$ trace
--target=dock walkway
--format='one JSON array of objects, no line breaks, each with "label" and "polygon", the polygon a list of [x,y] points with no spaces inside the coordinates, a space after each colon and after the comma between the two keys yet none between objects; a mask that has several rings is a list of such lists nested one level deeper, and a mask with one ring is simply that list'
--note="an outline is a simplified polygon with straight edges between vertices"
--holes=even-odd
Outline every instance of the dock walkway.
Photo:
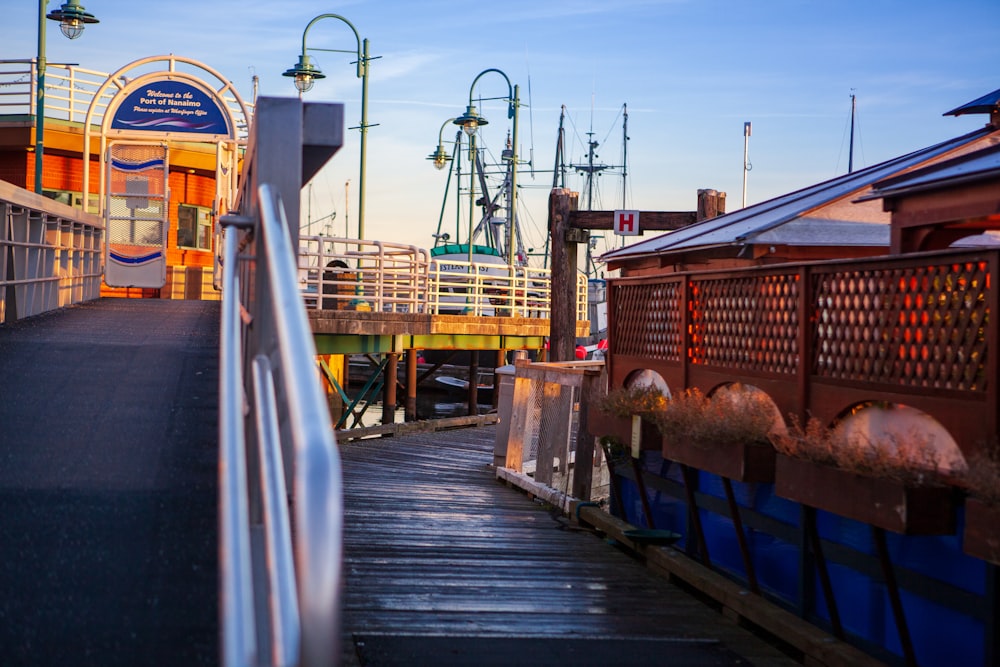
[{"label": "dock walkway", "polygon": [[346,665],[575,665],[790,665],[798,663],[678,587],[657,576],[601,536],[573,526],[530,497],[497,481],[492,467],[495,426],[342,443],[345,485],[345,555],[344,652]]},{"label": "dock walkway", "polygon": [[103,299],[0,326],[0,666],[216,665],[218,661],[217,452],[219,302]]}]

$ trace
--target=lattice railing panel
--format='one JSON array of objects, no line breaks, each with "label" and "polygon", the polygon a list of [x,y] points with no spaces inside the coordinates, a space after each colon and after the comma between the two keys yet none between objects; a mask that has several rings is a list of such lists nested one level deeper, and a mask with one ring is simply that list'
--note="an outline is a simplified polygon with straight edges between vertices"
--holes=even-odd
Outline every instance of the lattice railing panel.
[{"label": "lattice railing panel", "polygon": [[688,355],[691,363],[726,367],[755,371],[786,374],[796,374],[799,357],[798,340],[798,313],[799,275],[793,274],[758,274],[712,279],[694,280],[690,283],[689,310],[691,333]]},{"label": "lattice railing panel", "polygon": [[662,361],[680,361],[682,357],[683,338],[681,305],[683,282],[677,279],[660,283],[616,285],[614,294],[615,312],[612,321],[615,327],[611,336],[616,352],[625,355],[634,355]]},{"label": "lattice railing panel", "polygon": [[813,283],[815,317],[813,374],[840,379],[982,392],[986,390],[985,366],[987,359],[986,333],[990,284],[987,261],[965,261],[932,265],[816,274]]}]

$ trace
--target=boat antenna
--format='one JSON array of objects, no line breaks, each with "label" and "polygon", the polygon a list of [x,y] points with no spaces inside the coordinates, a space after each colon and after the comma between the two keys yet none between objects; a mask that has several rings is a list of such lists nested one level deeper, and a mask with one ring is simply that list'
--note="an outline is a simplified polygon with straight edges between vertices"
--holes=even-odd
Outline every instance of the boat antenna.
[{"label": "boat antenna", "polygon": [[533,181],[535,177],[534,162],[534,151],[532,101],[532,96],[530,66],[528,56],[527,43],[525,46],[525,70],[527,75],[528,101],[529,142],[530,143],[528,165]]},{"label": "boat antenna", "polygon": [[742,207],[746,209],[747,201],[747,182],[748,172],[752,169],[752,165],[749,159],[748,155],[749,137],[751,136],[752,126],[751,122],[744,122],[744,157],[743,180]]},{"label": "boat antenna", "polygon": [[252,65],[249,69],[251,74],[252,84],[252,104],[256,106],[258,94],[259,86],[259,78],[253,66]]},{"label": "boat antenna", "polygon": [[534,149],[533,134],[532,96],[531,93],[531,78],[529,72],[527,81],[528,87],[528,100],[529,122],[529,140],[530,144],[529,151],[529,159],[528,163],[530,173],[533,179],[535,178],[534,165],[534,157],[533,153]]},{"label": "boat antenna", "polygon": [[854,145],[855,125],[856,103],[856,96],[852,90],[850,95],[851,103],[850,129],[849,152],[849,157],[848,174],[853,172]]},{"label": "boat antenna", "polygon": [[623,106],[623,119],[622,130],[623,136],[622,183],[622,210],[627,209],[626,195],[627,191],[627,148],[629,137],[627,127],[628,123],[627,102]]}]

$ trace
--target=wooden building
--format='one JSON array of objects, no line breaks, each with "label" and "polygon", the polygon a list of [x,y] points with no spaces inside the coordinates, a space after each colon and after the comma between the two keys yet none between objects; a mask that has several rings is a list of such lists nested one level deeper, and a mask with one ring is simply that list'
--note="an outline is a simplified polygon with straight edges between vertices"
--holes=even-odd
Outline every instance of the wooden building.
[{"label": "wooden building", "polygon": [[[1000,519],[986,519],[974,476],[988,469],[981,461],[1000,458],[1000,365],[997,361],[1000,249],[1000,99],[1000,89],[948,114],[988,113],[987,126],[963,136],[718,218],[706,220],[603,256],[625,276],[609,281],[609,380],[612,387],[654,384],[670,396],[694,388],[709,396],[738,387],[770,402],[777,417],[774,430],[815,419],[821,429],[845,425],[874,457],[898,454],[941,494],[920,507],[884,495],[899,482],[889,472],[866,475],[763,448],[773,458],[762,477],[747,478],[737,450],[715,441],[691,456],[691,444],[653,434],[635,443],[640,465],[619,471],[625,519],[683,533],[687,553],[893,665],[996,665],[1000,659],[1000,534]],[[598,436],[611,431],[591,416],[589,429]],[[927,460],[904,452],[910,447],[930,449]],[[888,507],[893,522],[879,515]],[[986,483],[995,492],[1000,478]]]}]

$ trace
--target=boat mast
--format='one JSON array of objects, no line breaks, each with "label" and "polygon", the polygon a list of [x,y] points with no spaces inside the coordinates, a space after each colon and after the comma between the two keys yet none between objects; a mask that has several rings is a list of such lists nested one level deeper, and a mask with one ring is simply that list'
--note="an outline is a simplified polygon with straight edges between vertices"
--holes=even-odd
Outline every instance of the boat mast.
[{"label": "boat mast", "polygon": [[594,173],[595,169],[594,160],[596,153],[595,151],[599,143],[593,140],[594,133],[591,129],[587,134],[589,138],[588,145],[588,161],[586,173],[587,173],[587,211],[592,210],[593,204],[593,195]]},{"label": "boat mast", "polygon": [[628,118],[627,107],[627,103],[623,105],[623,118],[622,133],[623,137],[622,144],[623,148],[622,171],[622,210],[628,209],[626,200],[627,194],[627,147],[629,138],[627,128]]},{"label": "boat mast", "polygon": [[[562,104],[560,113],[555,154],[555,160],[553,172],[553,179],[552,188],[566,188],[565,138],[565,131],[564,124],[566,113],[566,106]],[[550,234],[545,234],[545,248],[543,256],[543,268],[547,270],[550,250]]]},{"label": "boat mast", "polygon": [[851,117],[850,132],[849,155],[849,160],[848,173],[853,173],[853,167],[854,145],[855,124],[856,102],[856,95],[852,92],[850,96],[851,102]]},{"label": "boat mast", "polygon": [[553,189],[558,188],[565,188],[565,175],[566,171],[565,156],[565,135],[564,122],[566,111],[565,105],[561,105],[561,110],[560,114],[555,155],[555,162],[553,174]]},{"label": "boat mast", "polygon": [[[593,139],[594,135],[593,128],[593,112],[592,110],[591,123],[591,131],[587,132],[588,142],[587,164],[577,164],[571,165],[576,171],[585,175],[587,195],[587,201],[586,210],[593,210],[593,203],[594,175],[610,168],[621,168],[623,179],[623,203],[625,196],[624,180],[627,169],[625,165],[610,165],[595,163],[595,158],[600,157],[595,153],[599,143]],[[589,280],[592,270],[592,249],[593,243],[588,243],[585,264],[585,270]],[[623,105],[623,137],[627,141],[627,105]],[[627,157],[627,152],[623,152],[623,159]],[[596,237],[592,240],[596,244]]]},{"label": "boat mast", "polygon": [[747,181],[748,173],[752,168],[752,164],[750,163],[748,154],[749,138],[752,133],[752,122],[744,122],[744,153],[743,176],[742,207],[746,209],[747,203]]}]

